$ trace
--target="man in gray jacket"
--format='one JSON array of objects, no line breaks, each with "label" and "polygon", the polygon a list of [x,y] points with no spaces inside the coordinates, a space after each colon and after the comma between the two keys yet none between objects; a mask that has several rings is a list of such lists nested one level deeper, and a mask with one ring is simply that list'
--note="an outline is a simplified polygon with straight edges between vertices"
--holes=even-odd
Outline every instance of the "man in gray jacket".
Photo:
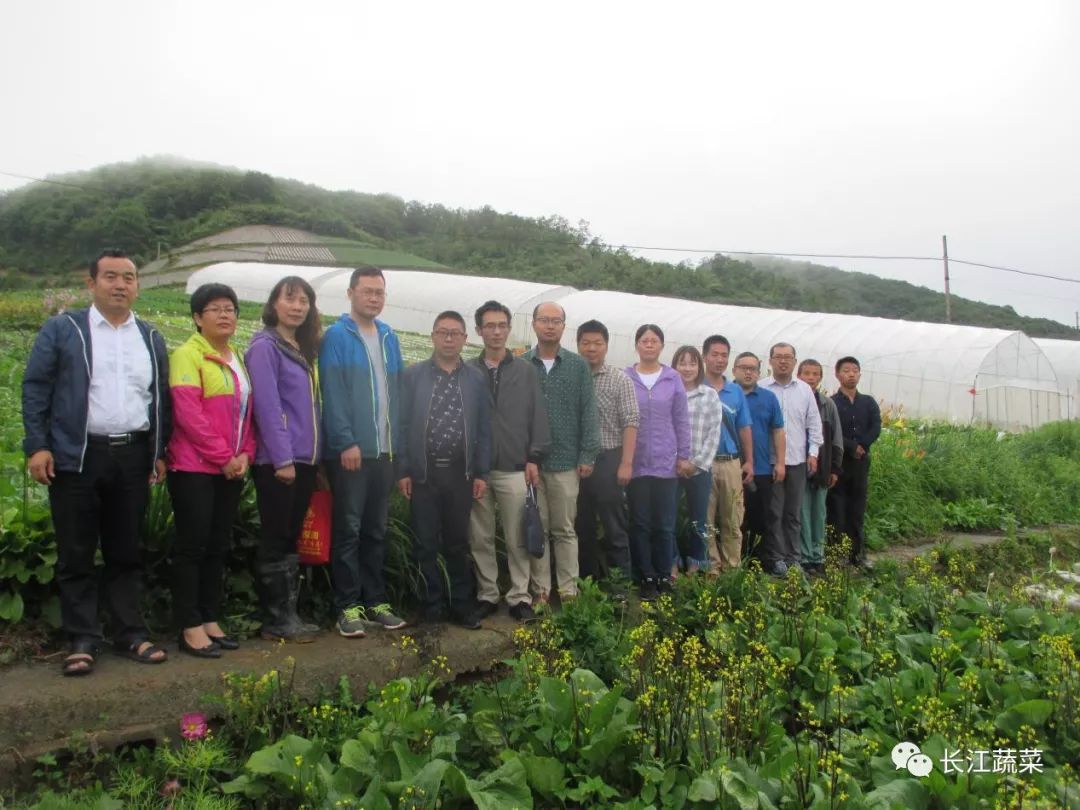
[{"label": "man in gray jacket", "polygon": [[548,558],[535,559],[525,549],[522,526],[527,484],[536,486],[540,481],[539,464],[550,449],[550,430],[538,374],[529,362],[513,355],[506,346],[510,332],[511,314],[506,305],[489,300],[475,312],[475,322],[484,344],[484,352],[473,361],[486,376],[491,397],[491,460],[487,491],[473,505],[470,523],[470,547],[476,574],[478,603],[482,617],[496,611],[500,596],[498,581],[498,562],[495,549],[496,503],[501,518],[511,585],[505,596],[511,615],[520,622],[536,618],[531,606],[530,584],[541,577]]},{"label": "man in gray jacket", "polygon": [[820,449],[816,474],[807,477],[806,488],[802,504],[800,564],[808,573],[824,574],[824,558],[826,507],[826,493],[837,483],[841,471],[844,447],[838,411],[835,403],[818,389],[824,372],[819,361],[809,358],[799,363],[797,376],[814,391],[822,423],[823,443]]}]

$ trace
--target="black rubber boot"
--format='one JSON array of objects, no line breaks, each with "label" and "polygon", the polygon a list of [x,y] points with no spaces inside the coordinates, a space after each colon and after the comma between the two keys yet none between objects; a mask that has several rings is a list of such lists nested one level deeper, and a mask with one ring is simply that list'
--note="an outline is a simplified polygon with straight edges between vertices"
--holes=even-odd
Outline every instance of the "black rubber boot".
[{"label": "black rubber boot", "polygon": [[307,622],[300,618],[297,611],[300,587],[299,559],[297,555],[291,555],[285,558],[289,569],[288,575],[289,595],[287,606],[287,618],[291,626],[298,626],[308,633],[313,634],[318,633],[320,629],[318,625]]},{"label": "black rubber boot", "polygon": [[262,638],[270,640],[282,640],[300,643],[312,642],[315,634],[309,630],[295,617],[295,600],[298,596],[298,582],[294,584],[295,578],[295,562],[287,559],[258,566],[258,589],[264,620],[260,633]]}]

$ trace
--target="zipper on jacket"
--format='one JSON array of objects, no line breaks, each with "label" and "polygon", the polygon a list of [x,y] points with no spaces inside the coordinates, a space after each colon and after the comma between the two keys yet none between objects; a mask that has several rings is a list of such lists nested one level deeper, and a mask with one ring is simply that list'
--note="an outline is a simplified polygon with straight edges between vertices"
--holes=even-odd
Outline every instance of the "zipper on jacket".
[{"label": "zipper on jacket", "polygon": [[[390,378],[389,365],[386,353],[386,345],[385,345],[388,333],[381,336],[380,347],[382,353],[383,365],[386,386],[387,410],[386,424],[387,438],[387,448],[390,459],[393,459],[392,433],[392,426],[390,418]],[[375,418],[377,421],[378,417],[376,412]],[[374,387],[374,380],[372,380],[373,385]]]},{"label": "zipper on jacket", "polygon": [[90,394],[90,385],[92,381],[92,374],[88,352],[86,339],[75,320],[71,315],[66,315],[68,319],[72,324],[81,341],[85,366],[86,366],[88,378],[88,383],[86,395],[86,419],[84,423],[84,442],[80,456],[79,473],[83,471],[85,456],[87,450],[89,433],[88,428],[89,402]]},{"label": "zipper on jacket", "polygon": [[[467,423],[467,415],[464,402],[464,393],[462,389],[462,380],[460,374],[457,383],[459,403],[462,411],[463,432],[464,454],[465,452],[464,477],[468,481],[471,463],[471,456],[469,450],[469,441]],[[464,372],[464,366],[462,364],[457,371]]]},{"label": "zipper on jacket", "polygon": [[155,415],[154,428],[154,457],[151,464],[152,472],[156,473],[156,461],[165,454],[159,454],[159,448],[161,444],[160,399],[158,390],[159,372],[157,357],[153,342],[154,335],[158,333],[152,327],[149,331],[150,354],[152,363],[153,377],[151,384],[152,397],[154,402]]}]

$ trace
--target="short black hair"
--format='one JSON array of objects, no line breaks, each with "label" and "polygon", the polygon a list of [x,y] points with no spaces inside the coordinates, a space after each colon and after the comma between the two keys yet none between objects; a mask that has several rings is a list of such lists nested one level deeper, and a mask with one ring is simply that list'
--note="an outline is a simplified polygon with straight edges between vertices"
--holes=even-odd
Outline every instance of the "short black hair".
[{"label": "short black hair", "polygon": [[752,352],[744,351],[736,356],[734,360],[733,365],[737,364],[739,360],[741,360],[749,357],[754,359],[758,366],[759,372],[761,365],[761,361],[759,357]]},{"label": "short black hair", "polygon": [[105,248],[93,259],[89,263],[89,275],[91,279],[96,279],[98,272],[100,260],[104,258],[115,258],[130,259],[127,253],[121,249],[115,248]]},{"label": "short black hair", "polygon": [[373,266],[366,265],[358,267],[352,271],[349,283],[349,289],[354,288],[359,279],[363,277],[376,277],[382,279],[385,285],[385,278],[381,269]]},{"label": "short black hair", "polygon": [[461,326],[463,331],[467,332],[467,326],[463,317],[459,312],[451,310],[446,310],[437,315],[433,322],[433,330],[438,321],[449,319],[458,322]]},{"label": "short black hair", "polygon": [[[209,283],[199,286],[192,294],[190,300],[191,315],[201,314],[211,302],[220,299],[229,299],[239,315],[239,306],[236,293],[230,286],[219,283]],[[196,324],[196,328],[201,334],[201,328]]]},{"label": "short black hair", "polygon": [[659,338],[662,344],[665,342],[665,339],[663,331],[658,325],[646,323],[640,326],[635,333],[635,344],[639,341],[646,332],[651,331],[655,333]]},{"label": "short black hair", "polygon": [[841,367],[845,364],[854,364],[861,372],[861,366],[858,360],[852,356],[841,357],[836,363],[833,372],[838,373]]},{"label": "short black hair", "polygon": [[559,307],[560,311],[561,309],[563,319],[565,320],[566,316],[565,308],[561,305],[556,302],[552,301],[542,301],[534,307],[532,315],[532,319],[535,320],[540,306],[548,304],[552,304]]},{"label": "short black hair", "polygon": [[591,319],[582,323],[577,329],[576,338],[579,343],[584,334],[599,334],[603,337],[605,344],[609,343],[609,332],[606,326],[597,319]]},{"label": "short black hair", "polygon": [[800,362],[797,368],[797,374],[801,374],[802,370],[807,366],[813,366],[823,370],[822,364],[814,358],[807,358]]},{"label": "short black hair", "polygon": [[494,300],[489,300],[481,305],[475,312],[475,323],[477,330],[483,325],[483,316],[489,312],[500,312],[506,315],[508,324],[512,321],[512,314],[507,306]]},{"label": "short black hair", "polygon": [[717,333],[706,338],[703,344],[701,352],[703,356],[708,354],[712,346],[716,344],[721,344],[727,347],[730,353],[731,347],[730,341],[725,337]]},{"label": "short black hair", "polygon": [[770,347],[769,355],[770,359],[774,356],[776,350],[780,348],[790,348],[794,357],[797,357],[797,352],[794,346],[789,343],[781,341],[774,344]]}]

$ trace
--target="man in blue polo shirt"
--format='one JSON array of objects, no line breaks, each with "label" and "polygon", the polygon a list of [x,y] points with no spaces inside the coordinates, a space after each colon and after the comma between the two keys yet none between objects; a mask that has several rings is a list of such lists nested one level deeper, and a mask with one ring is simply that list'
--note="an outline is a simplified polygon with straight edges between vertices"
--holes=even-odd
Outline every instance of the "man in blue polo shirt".
[{"label": "man in blue polo shirt", "polygon": [[[711,574],[738,567],[741,560],[742,537],[741,530],[744,514],[744,484],[752,480],[754,461],[750,411],[741,387],[736,382],[728,382],[725,376],[730,356],[730,342],[722,335],[712,335],[704,341],[702,351],[705,367],[705,382],[718,391],[723,409],[723,420],[720,440],[712,471],[712,489],[709,500],[706,525],[712,529],[714,540],[708,543]],[[720,522],[719,530],[714,529],[718,517]]]},{"label": "man in blue polo shirt", "polygon": [[747,504],[748,552],[759,559],[765,571],[779,575],[786,574],[787,567],[778,548],[775,530],[776,516],[773,503],[773,483],[784,481],[786,476],[785,452],[786,442],[782,407],[776,395],[767,389],[758,386],[761,365],[759,357],[749,352],[744,352],[737,356],[734,365],[735,379],[739,382],[748,403],[752,421],[754,472],[753,483],[747,487]]}]

